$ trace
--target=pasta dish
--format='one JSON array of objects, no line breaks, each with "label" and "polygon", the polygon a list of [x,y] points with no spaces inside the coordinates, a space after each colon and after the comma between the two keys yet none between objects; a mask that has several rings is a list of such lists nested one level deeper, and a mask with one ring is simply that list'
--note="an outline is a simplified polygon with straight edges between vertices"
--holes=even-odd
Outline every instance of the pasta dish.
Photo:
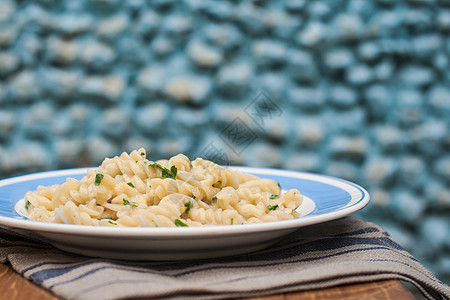
[{"label": "pasta dish", "polygon": [[291,189],[284,192],[276,181],[243,173],[201,158],[192,161],[185,155],[179,154],[167,160],[152,161],[147,159],[145,149],[139,149],[111,158],[106,158],[97,169],[88,170],[86,175],[80,179],[68,178],[63,184],[46,187],[40,186],[34,191],[27,192],[24,198],[28,218],[44,222],[102,226],[179,227],[214,225],[234,225],[292,219],[300,215],[296,211],[304,198],[298,189]]}]

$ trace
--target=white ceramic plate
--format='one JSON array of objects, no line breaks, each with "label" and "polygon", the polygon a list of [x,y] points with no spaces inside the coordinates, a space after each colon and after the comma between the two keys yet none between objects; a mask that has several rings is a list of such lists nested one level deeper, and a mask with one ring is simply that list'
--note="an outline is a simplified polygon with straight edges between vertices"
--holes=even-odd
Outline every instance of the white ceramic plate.
[{"label": "white ceramic plate", "polygon": [[40,185],[46,186],[63,183],[68,176],[79,179],[86,174],[86,168],[54,171],[38,173],[6,179],[0,181],[0,224],[23,229],[36,233],[61,250],[89,256],[130,260],[186,260],[228,256],[246,253],[262,249],[271,245],[287,234],[301,227],[340,218],[362,209],[369,201],[369,196],[366,190],[355,184],[341,179],[317,174],[262,168],[232,167],[237,170],[278,181],[284,191],[296,187],[306,197],[299,209],[301,216],[295,219],[282,221],[240,225],[166,228],[107,227],[46,223],[27,219],[23,216],[24,208],[23,197],[28,190],[35,190]]}]

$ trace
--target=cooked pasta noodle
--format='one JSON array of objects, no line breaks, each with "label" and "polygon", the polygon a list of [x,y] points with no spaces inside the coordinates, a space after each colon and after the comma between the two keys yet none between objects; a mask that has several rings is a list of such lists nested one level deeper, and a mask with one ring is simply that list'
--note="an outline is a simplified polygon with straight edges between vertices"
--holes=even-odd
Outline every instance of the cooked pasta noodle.
[{"label": "cooked pasta noodle", "polygon": [[296,209],[301,205],[303,197],[297,189],[291,189],[283,193],[280,186],[275,180],[261,178],[219,165],[201,158],[191,161],[183,154],[176,155],[167,160],[151,161],[147,159],[145,149],[140,149],[111,158],[106,158],[97,170],[88,170],[86,175],[80,180],[68,178],[64,184],[47,187],[39,186],[36,191],[30,191],[25,194],[26,210],[30,219],[46,222],[86,225],[115,226],[160,227],[219,225],[233,225],[293,219],[299,215]]}]

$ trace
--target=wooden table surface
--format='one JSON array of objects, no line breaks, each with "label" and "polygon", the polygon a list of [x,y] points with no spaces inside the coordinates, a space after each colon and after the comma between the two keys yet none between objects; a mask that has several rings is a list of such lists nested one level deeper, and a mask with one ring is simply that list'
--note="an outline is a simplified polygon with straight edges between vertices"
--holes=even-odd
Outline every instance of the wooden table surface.
[{"label": "wooden table surface", "polygon": [[[240,300],[306,300],[345,299],[349,300],[390,299],[394,300],[401,299],[409,300],[414,298],[400,281],[396,280],[388,280],[384,281],[380,281],[342,286],[331,288],[301,292],[288,293],[262,297],[245,298]],[[11,265],[7,264],[0,264],[0,299],[16,300],[27,299],[38,300],[42,299],[49,300],[59,300],[59,298],[47,291],[35,285],[23,277],[12,269]]]}]

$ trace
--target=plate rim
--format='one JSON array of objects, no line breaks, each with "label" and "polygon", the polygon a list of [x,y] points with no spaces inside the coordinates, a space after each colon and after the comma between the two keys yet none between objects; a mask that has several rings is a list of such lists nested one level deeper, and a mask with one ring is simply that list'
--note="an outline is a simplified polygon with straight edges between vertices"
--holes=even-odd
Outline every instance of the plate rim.
[{"label": "plate rim", "polygon": [[[360,191],[362,197],[356,200],[354,204],[348,204],[353,201],[353,195],[349,193],[352,197],[352,200],[338,210],[316,215],[308,215],[293,219],[270,222],[248,224],[244,224],[239,226],[219,225],[204,226],[198,227],[123,227],[95,226],[67,224],[51,223],[41,222],[33,220],[12,218],[0,215],[0,225],[2,225],[34,231],[38,231],[50,233],[60,233],[77,235],[82,236],[96,236],[126,238],[146,237],[165,238],[171,239],[175,237],[181,238],[186,237],[200,237],[223,236],[237,234],[247,234],[270,231],[293,229],[334,220],[344,217],[360,210],[366,206],[370,200],[370,196],[366,189],[350,181],[336,177],[317,173],[270,168],[251,167],[243,166],[229,166],[230,168],[249,173],[253,172],[261,174],[270,174],[276,176],[293,177],[305,179],[319,179],[328,181],[348,186]],[[7,185],[24,181],[51,177],[68,175],[83,174],[90,169],[98,169],[98,167],[83,167],[39,172],[17,176],[0,180],[0,188]]]}]

